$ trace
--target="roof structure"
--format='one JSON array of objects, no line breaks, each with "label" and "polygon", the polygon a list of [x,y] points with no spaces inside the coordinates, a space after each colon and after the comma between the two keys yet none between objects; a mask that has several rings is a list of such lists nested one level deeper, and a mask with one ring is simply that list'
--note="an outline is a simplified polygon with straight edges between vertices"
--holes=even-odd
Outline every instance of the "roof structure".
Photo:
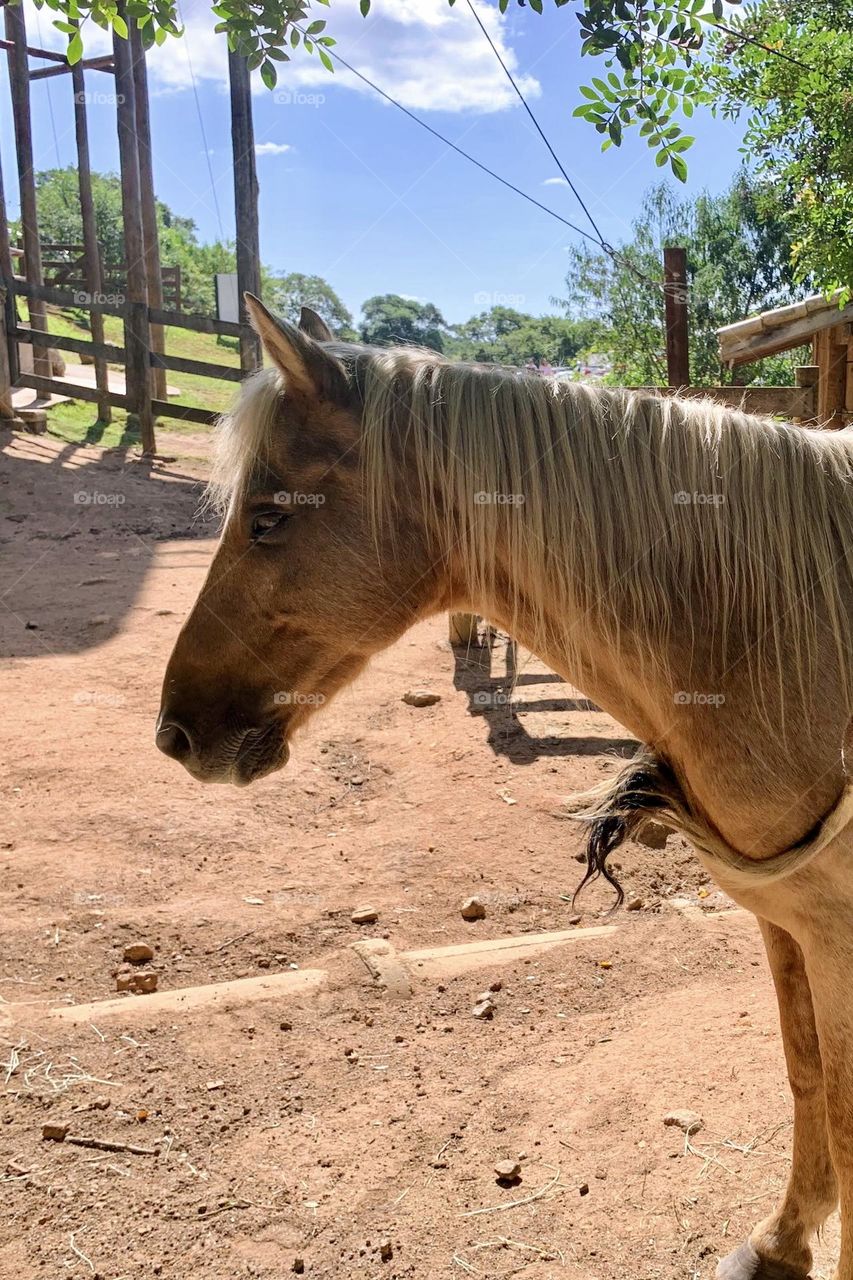
[{"label": "roof structure", "polygon": [[717,330],[721,363],[731,366],[748,363],[776,354],[810,341],[819,333],[853,321],[853,301],[840,308],[838,294],[828,299],[822,295],[815,295],[796,303],[762,313]]}]

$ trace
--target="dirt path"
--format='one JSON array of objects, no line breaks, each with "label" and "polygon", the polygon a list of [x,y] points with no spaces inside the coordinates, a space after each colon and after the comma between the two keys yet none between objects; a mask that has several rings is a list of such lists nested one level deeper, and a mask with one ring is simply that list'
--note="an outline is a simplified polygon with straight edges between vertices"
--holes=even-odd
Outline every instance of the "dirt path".
[{"label": "dirt path", "polygon": [[[785,1175],[791,1113],[770,986],[755,927],[712,889],[687,846],[674,838],[658,853],[630,844],[619,858],[627,894],[642,906],[614,917],[618,933],[438,982],[415,971],[413,998],[394,1002],[378,992],[348,944],[369,933],[402,950],[570,927],[580,833],[560,815],[562,798],[609,773],[632,745],[623,730],[533,663],[524,663],[515,710],[506,703],[505,644],[456,665],[440,619],[416,629],[304,731],[287,771],[246,790],[203,789],[153,749],[152,731],[164,661],[211,557],[213,529],[194,518],[203,463],[188,458],[152,467],[46,438],[4,436],[0,481],[4,669],[0,997],[17,1009],[0,1038],[0,1167],[6,1210],[0,1230],[0,1276],[281,1280],[301,1264],[310,1277],[498,1277],[659,1280],[712,1276],[715,1259],[769,1209]],[[52,1004],[111,998],[127,943],[150,943],[161,990],[319,965],[333,975],[325,992],[308,1000],[168,1018],[134,1012],[126,1024],[62,1026],[45,1014]],[[159,1157],[107,1152],[41,1141],[48,1119],[85,1136],[162,1148]],[[689,1146],[661,1117],[687,1106],[706,1122]],[[611,899],[596,888],[583,897],[581,926],[602,923]],[[443,696],[436,707],[413,709],[400,700],[411,685],[428,685]],[[496,1186],[493,1164],[523,1153],[521,1184]],[[477,995],[500,981],[490,1022],[471,1016]],[[459,904],[474,892],[486,903],[486,919],[466,924]],[[381,914],[367,929],[350,922],[352,908],[367,901]]]}]

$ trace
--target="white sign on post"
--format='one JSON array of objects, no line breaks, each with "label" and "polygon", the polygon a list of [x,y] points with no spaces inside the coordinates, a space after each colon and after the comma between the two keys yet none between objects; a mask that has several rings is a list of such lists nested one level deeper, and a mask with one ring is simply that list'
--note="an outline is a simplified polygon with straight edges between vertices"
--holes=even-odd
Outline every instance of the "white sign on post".
[{"label": "white sign on post", "polygon": [[215,273],[215,285],[217,316],[218,320],[234,323],[240,323],[242,318],[241,313],[237,272],[233,273]]}]

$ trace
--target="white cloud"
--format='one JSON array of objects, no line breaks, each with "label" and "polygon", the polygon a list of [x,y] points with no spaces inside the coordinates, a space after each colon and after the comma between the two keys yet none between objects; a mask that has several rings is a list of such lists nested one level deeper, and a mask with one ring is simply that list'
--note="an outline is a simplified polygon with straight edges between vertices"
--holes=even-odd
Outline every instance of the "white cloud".
[{"label": "white cloud", "polygon": [[273,142],[264,142],[255,145],[255,152],[256,156],[279,155],[289,152],[292,148],[290,144],[280,144]]},{"label": "white cloud", "polygon": [[563,177],[554,176],[545,179],[542,185],[549,186],[559,186],[568,187],[568,181]]},{"label": "white cloud", "polygon": [[[463,4],[450,7],[446,0],[400,0],[363,20],[356,0],[337,0],[328,10],[317,8],[316,16],[326,16],[328,34],[335,36],[337,49],[346,60],[413,111],[496,112],[518,104],[514,92],[472,15]],[[216,82],[227,90],[227,51],[224,36],[215,34],[209,0],[184,0],[180,9],[186,32],[180,40],[171,38],[148,54],[150,92],[161,94],[189,89],[194,81]],[[299,49],[288,64],[279,64],[279,91],[313,88],[327,94],[342,89],[368,94],[373,92],[338,64],[333,76],[322,67],[317,57]],[[536,78],[519,71],[517,57],[509,42],[510,19],[484,0],[474,0],[478,14],[526,97],[537,97],[541,90]],[[85,56],[97,56],[111,50],[111,37],[87,23]],[[40,11],[41,40],[51,48],[64,48],[65,38],[51,26],[48,9]],[[27,16],[31,39],[36,37],[36,9],[27,1]],[[256,92],[268,93],[255,76]]]}]

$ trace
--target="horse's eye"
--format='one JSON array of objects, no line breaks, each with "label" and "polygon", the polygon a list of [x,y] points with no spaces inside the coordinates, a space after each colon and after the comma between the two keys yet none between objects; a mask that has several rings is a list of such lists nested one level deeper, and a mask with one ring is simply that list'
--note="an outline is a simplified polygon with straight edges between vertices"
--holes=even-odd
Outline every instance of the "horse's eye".
[{"label": "horse's eye", "polygon": [[282,529],[284,525],[290,518],[290,514],[279,511],[274,512],[261,512],[253,517],[251,529],[251,537],[254,542],[265,540],[270,535]]}]

